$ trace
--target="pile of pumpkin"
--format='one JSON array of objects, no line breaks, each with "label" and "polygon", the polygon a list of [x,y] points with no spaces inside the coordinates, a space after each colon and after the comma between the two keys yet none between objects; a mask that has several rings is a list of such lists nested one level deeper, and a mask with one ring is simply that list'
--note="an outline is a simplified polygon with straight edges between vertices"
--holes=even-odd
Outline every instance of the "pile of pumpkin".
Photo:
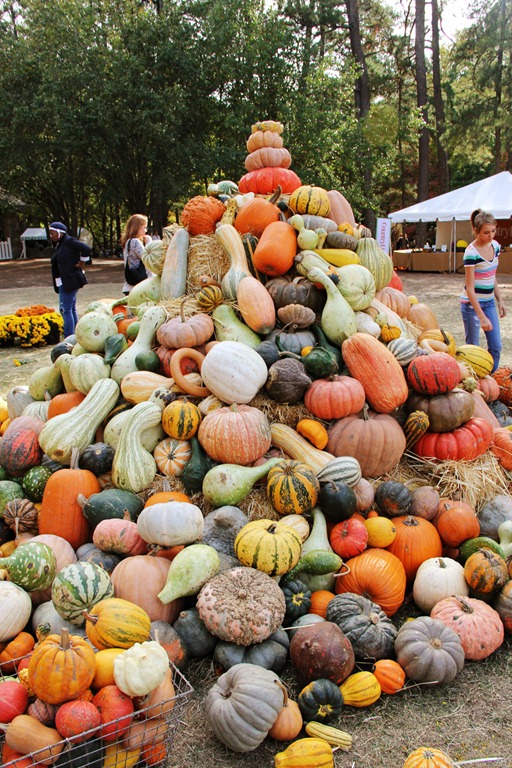
[{"label": "pile of pumpkin", "polygon": [[[50,363],[0,400],[0,566],[8,579],[0,582],[0,665],[25,655],[16,679],[0,682],[0,720],[7,724],[3,762],[43,749],[46,764],[83,765],[83,755],[58,754],[61,738],[77,738],[60,723],[66,712],[98,711],[100,722],[77,716],[97,749],[99,732],[111,766],[164,761],[165,745],[153,701],[145,721],[134,700],[128,651],[167,661],[184,670],[187,660],[211,656],[223,673],[207,697],[206,715],[217,737],[235,751],[253,750],[268,736],[293,743],[275,758],[277,768],[333,765],[331,747],[350,748],[351,736],[331,726],[345,706],[366,706],[401,689],[406,679],[449,684],[467,659],[483,658],[495,651],[512,628],[511,564],[512,502],[506,494],[489,500],[477,511],[464,501],[441,497],[431,485],[414,489],[382,476],[394,469],[407,449],[435,460],[474,460],[490,449],[506,471],[512,467],[510,416],[512,370],[506,365],[491,376],[492,358],[483,348],[456,344],[438,325],[430,307],[404,295],[390,260],[365,228],[356,225],[350,206],[340,193],[301,185],[265,200],[225,180],[185,205],[181,226],[146,248],[143,259],[154,275],[133,288],[126,300],[97,302],[78,320],[76,334],[53,348]],[[225,271],[192,279],[193,240],[204,237],[231,262]],[[104,738],[112,709],[99,707],[97,674],[118,703],[131,701],[132,713],[116,710],[128,730]],[[398,629],[391,621],[408,589],[423,615]],[[278,677],[290,657],[301,688],[296,703],[289,699]],[[58,654],[82,660],[66,679],[49,677]],[[173,701],[172,674],[166,672],[167,688],[144,692],[166,708]],[[264,122],[253,133],[251,154],[268,133],[280,133]],[[354,672],[357,660],[374,658],[373,672]],[[259,492],[259,519],[250,519],[250,498]],[[286,424],[272,418],[273,406],[289,416]],[[307,738],[295,741],[305,721]],[[40,658],[47,659],[44,673],[37,672]],[[128,682],[120,680],[125,657]],[[58,692],[50,702],[45,685]],[[93,658],[84,637],[98,650]],[[242,705],[249,691],[250,713]]]}]

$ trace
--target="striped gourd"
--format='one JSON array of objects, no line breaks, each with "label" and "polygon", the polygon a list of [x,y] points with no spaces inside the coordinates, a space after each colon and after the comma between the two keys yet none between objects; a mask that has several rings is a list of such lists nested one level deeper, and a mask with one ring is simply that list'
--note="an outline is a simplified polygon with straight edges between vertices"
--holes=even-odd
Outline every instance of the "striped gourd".
[{"label": "striped gourd", "polygon": [[352,746],[352,736],[348,733],[337,728],[315,721],[311,721],[306,724],[305,729],[308,736],[325,740],[333,747],[338,747],[344,751],[349,751]]},{"label": "striped gourd", "polygon": [[396,358],[402,367],[407,367],[412,360],[417,356],[423,354],[427,354],[426,350],[420,349],[416,341],[401,336],[401,337],[394,339],[387,344],[388,349]]},{"label": "striped gourd", "polygon": [[305,463],[317,474],[325,464],[335,458],[334,455],[322,450],[317,449],[301,436],[291,427],[276,422],[271,425],[271,431],[272,445],[280,449],[291,458]]},{"label": "striped gourd", "polygon": [[328,215],[330,211],[330,202],[326,190],[320,187],[303,185],[297,188],[290,196],[288,204],[295,213],[302,214],[309,214],[324,217]]},{"label": "striped gourd", "polygon": [[330,482],[341,483],[354,487],[361,479],[362,475],[360,463],[357,459],[351,456],[340,456],[333,459],[326,464],[317,473],[317,477],[321,484]]},{"label": "striped gourd", "polygon": [[303,514],[308,512],[316,505],[320,488],[320,484],[313,470],[305,463],[298,461],[283,459],[270,469],[267,478],[267,495],[274,509],[281,515],[298,514]]},{"label": "striped gourd", "polygon": [[96,604],[85,616],[87,636],[92,644],[99,650],[103,650],[107,648],[130,648],[136,643],[141,643],[149,641],[151,621],[146,611],[130,601],[119,598],[108,598]]},{"label": "striped gourd", "polygon": [[417,410],[410,413],[403,427],[403,430],[406,437],[406,445],[405,450],[410,450],[411,448],[428,429],[429,425],[429,417],[424,411]]},{"label": "striped gourd", "polygon": [[392,260],[380,247],[375,239],[370,237],[365,237],[358,241],[356,249],[360,264],[366,267],[372,274],[375,280],[376,292],[387,286],[393,276],[393,264]]},{"label": "striped gourd", "polygon": [[164,409],[162,416],[162,426],[166,433],[171,437],[178,440],[188,440],[195,435],[198,429],[202,418],[201,413],[196,405],[183,399],[178,399],[168,404]]},{"label": "striped gourd", "polygon": [[463,363],[470,368],[473,373],[479,378],[483,378],[491,373],[493,366],[493,359],[490,353],[478,345],[465,344],[457,347],[455,353],[455,357],[458,362]]},{"label": "striped gourd", "polygon": [[83,614],[83,610],[90,610],[97,603],[114,595],[114,588],[109,575],[105,569],[93,563],[79,561],[64,567],[56,576],[52,585],[52,601],[57,611],[62,618],[74,624],[83,625],[85,620]]},{"label": "striped gourd", "polygon": [[234,543],[235,553],[242,565],[256,569],[272,576],[288,573],[299,561],[302,547],[302,541],[300,536],[294,528],[283,523],[265,519],[260,519],[251,522],[242,527],[237,536]]},{"label": "striped gourd", "polygon": [[361,707],[369,706],[377,701],[381,694],[381,687],[373,672],[364,671],[352,674],[344,681],[340,687],[344,705],[350,706]]},{"label": "striped gourd", "polygon": [[274,760],[275,768],[334,768],[334,760],[331,748],[327,741],[322,738],[313,738],[307,737],[293,742],[282,752],[276,754]]},{"label": "striped gourd", "polygon": [[163,240],[153,240],[147,243],[142,252],[141,259],[145,267],[156,275],[161,276],[165,261],[167,246]]},{"label": "striped gourd", "polygon": [[375,281],[373,275],[367,268],[360,264],[348,264],[337,269],[340,279],[337,287],[354,311],[361,311],[367,309],[370,305],[375,296]]},{"label": "striped gourd", "polygon": [[191,446],[189,441],[166,438],[159,443],[154,450],[153,454],[158,470],[163,474],[167,476],[180,476],[192,455]]},{"label": "striped gourd", "polygon": [[216,285],[205,285],[196,295],[196,300],[198,304],[203,312],[211,312],[216,307],[224,302],[224,297],[221,288]]}]

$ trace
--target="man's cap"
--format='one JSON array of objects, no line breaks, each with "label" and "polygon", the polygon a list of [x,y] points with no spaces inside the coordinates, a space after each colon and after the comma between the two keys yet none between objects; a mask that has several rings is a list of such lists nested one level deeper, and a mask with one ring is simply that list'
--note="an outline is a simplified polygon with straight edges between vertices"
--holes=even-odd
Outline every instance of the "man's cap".
[{"label": "man's cap", "polygon": [[67,226],[60,222],[54,222],[50,224],[49,228],[50,232],[51,230],[55,231],[59,233],[67,233]]}]

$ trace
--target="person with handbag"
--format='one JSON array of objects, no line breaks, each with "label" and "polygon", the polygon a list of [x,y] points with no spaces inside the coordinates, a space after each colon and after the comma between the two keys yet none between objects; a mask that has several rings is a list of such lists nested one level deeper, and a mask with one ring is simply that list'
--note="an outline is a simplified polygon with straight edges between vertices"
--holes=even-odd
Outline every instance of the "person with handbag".
[{"label": "person with handbag", "polygon": [[123,286],[123,294],[128,295],[132,287],[148,277],[153,275],[145,266],[142,261],[142,254],[145,246],[151,242],[151,238],[147,233],[147,227],[148,221],[147,217],[141,214],[133,214],[127,221],[125,227],[120,243],[123,249],[124,269],[125,282]]},{"label": "person with handbag", "polygon": [[52,222],[49,227],[49,233],[54,249],[51,259],[52,278],[55,292],[59,294],[59,309],[64,321],[64,338],[73,334],[78,320],[78,315],[76,305],[76,297],[78,290],[88,283],[82,267],[90,260],[92,249],[85,243],[69,235],[66,226],[60,222]]}]

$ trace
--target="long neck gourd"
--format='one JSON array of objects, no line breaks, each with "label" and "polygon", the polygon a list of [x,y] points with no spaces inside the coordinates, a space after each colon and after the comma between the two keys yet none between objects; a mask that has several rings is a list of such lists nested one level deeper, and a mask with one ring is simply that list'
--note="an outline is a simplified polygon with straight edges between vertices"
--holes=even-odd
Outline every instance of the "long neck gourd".
[{"label": "long neck gourd", "polygon": [[[324,552],[333,553],[328,536],[326,519],[320,508],[316,507],[312,509],[313,523],[310,534],[302,546],[301,558],[314,552]],[[310,588],[315,590],[322,589],[332,591],[334,584],[334,578],[333,573],[329,573],[320,575],[316,575],[309,573],[301,572],[298,577],[305,582]]]},{"label": "long neck gourd", "polygon": [[112,367],[111,374],[111,378],[119,384],[127,374],[138,370],[135,361],[137,355],[141,352],[148,352],[151,350],[153,341],[157,330],[166,321],[166,310],[161,306],[155,306],[147,309],[144,313],[140,323],[140,327],[136,338],[132,345],[118,357]]},{"label": "long neck gourd", "polygon": [[315,267],[308,272],[308,279],[315,283],[319,283],[325,288],[327,296],[327,300],[322,312],[321,320],[322,330],[331,342],[340,346],[348,338],[357,332],[357,324],[354,312],[348,303],[340,293],[333,282],[330,277],[327,276],[319,269]]},{"label": "long neck gourd", "polygon": [[161,279],[161,301],[167,301],[178,298],[186,294],[187,267],[189,243],[190,239],[188,231],[182,227],[176,231],[171,240],[167,249]]}]

